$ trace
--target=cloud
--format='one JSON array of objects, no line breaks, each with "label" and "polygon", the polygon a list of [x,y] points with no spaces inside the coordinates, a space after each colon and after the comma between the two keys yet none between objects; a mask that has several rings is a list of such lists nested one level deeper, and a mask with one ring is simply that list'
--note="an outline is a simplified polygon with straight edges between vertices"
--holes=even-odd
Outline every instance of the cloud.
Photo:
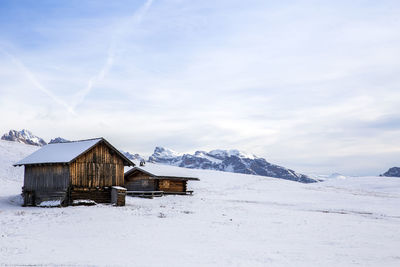
[{"label": "cloud", "polygon": [[84,101],[87,95],[91,92],[94,85],[102,81],[110,70],[113,64],[115,59],[115,55],[117,47],[122,35],[125,35],[127,31],[138,26],[148,11],[152,3],[152,0],[146,0],[143,6],[137,10],[127,22],[118,29],[112,39],[107,53],[106,62],[97,74],[89,80],[87,86],[81,91],[77,95],[77,100],[73,104],[72,108],[74,109]]},{"label": "cloud", "polygon": [[12,61],[18,68],[23,76],[30,81],[32,85],[58,104],[66,108],[66,110],[72,114],[74,114],[73,108],[60,98],[51,91],[46,88],[43,84],[39,82],[35,75],[15,56],[5,51],[4,49],[0,48],[0,52],[9,57]]},{"label": "cloud", "polygon": [[362,128],[364,129],[367,128],[379,130],[389,130],[400,131],[400,114],[393,114],[391,115],[387,115],[381,116],[374,120],[367,122],[365,122]]},{"label": "cloud", "polygon": [[[128,2],[118,3],[105,2],[88,7],[67,2],[66,14],[56,16],[48,10],[44,11],[37,7],[39,15],[24,25],[24,31],[29,31],[29,41],[21,39],[22,30],[5,28],[0,35],[0,40],[10,42],[18,55],[35,75],[33,80],[42,82],[36,87],[48,96],[43,99],[37,96],[19,97],[13,90],[25,96],[31,89],[19,80],[20,72],[31,81],[26,71],[13,72],[5,61],[1,63],[0,89],[8,97],[2,99],[1,114],[8,114],[0,128],[4,131],[11,127],[28,128],[48,139],[60,135],[71,140],[103,135],[127,151],[150,154],[156,144],[169,147],[181,152],[192,152],[197,149],[238,148],[303,172],[334,172],[333,168],[351,173],[365,173],[357,157],[365,160],[365,165],[374,166],[375,173],[381,172],[373,160],[374,155],[380,165],[394,155],[400,156],[395,148],[400,139],[396,136],[399,113],[400,36],[396,33],[400,25],[396,18],[400,5],[387,0],[374,5],[340,1],[322,4],[293,1],[288,3],[213,1],[149,1],[139,7]],[[78,116],[65,116],[65,103],[72,108]],[[28,116],[20,112],[21,107],[30,112]],[[68,10],[82,11],[70,14]]]}]

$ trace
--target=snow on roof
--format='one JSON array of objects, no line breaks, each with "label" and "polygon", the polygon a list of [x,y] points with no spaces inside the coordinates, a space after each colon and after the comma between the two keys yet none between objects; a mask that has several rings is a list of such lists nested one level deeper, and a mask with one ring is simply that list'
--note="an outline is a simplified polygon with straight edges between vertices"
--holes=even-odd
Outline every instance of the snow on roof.
[{"label": "snow on roof", "polygon": [[51,163],[68,163],[104,139],[100,138],[95,138],[97,139],[92,139],[79,141],[75,141],[63,143],[57,143],[49,144],[44,146],[40,149],[18,162],[13,166],[34,164]]},{"label": "snow on roof", "polygon": [[184,168],[172,166],[160,164],[146,163],[145,166],[137,166],[129,170],[127,173],[130,173],[134,171],[134,170],[138,170],[143,171],[155,177],[165,177],[184,178],[190,180],[199,180],[199,178],[195,177],[193,174],[193,170],[186,168]]}]

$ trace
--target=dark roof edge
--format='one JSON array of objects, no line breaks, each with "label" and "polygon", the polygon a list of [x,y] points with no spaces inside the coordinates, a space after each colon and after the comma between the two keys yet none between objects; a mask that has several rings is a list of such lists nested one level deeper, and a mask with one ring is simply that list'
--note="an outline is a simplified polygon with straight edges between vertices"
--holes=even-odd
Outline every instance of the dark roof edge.
[{"label": "dark roof edge", "polygon": [[21,164],[14,164],[11,166],[18,167],[16,166],[37,165],[48,165],[61,164],[68,165],[71,163],[69,162],[44,162],[42,163],[37,163]]},{"label": "dark roof edge", "polygon": [[152,176],[154,177],[150,177],[155,180],[162,179],[174,179],[189,180],[200,181],[200,179],[198,178],[192,177],[176,176]]}]

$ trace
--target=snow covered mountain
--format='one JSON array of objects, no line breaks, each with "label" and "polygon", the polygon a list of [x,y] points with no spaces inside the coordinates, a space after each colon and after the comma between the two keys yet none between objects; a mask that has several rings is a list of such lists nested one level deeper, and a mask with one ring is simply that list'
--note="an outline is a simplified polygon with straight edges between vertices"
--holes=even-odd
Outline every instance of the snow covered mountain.
[{"label": "snow covered mountain", "polygon": [[400,177],[400,167],[393,167],[388,170],[388,171],[381,175],[381,176],[392,177]]},{"label": "snow covered mountain", "polygon": [[264,159],[251,154],[247,154],[237,150],[213,150],[209,152],[201,151],[197,151],[193,154],[183,154],[161,147],[156,147],[153,154],[149,158],[149,162],[167,164],[181,167],[197,169],[205,169],[229,172],[266,176],[307,183],[317,182],[316,180],[287,168],[269,163]]},{"label": "snow covered mountain", "polygon": [[57,138],[51,139],[51,142],[50,140],[49,144],[56,143],[61,143],[70,142],[70,140],[65,139],[61,137],[55,137]]},{"label": "snow covered mountain", "polygon": [[[28,130],[24,129],[20,131],[12,130],[2,136],[1,140],[11,141],[25,144],[39,146],[43,146],[47,144],[42,138],[35,135],[31,132]],[[55,143],[59,143],[68,142],[70,141],[61,137],[56,137],[49,142],[49,144]]]},{"label": "snow covered mountain", "polygon": [[[296,173],[295,171],[267,162],[264,158],[260,158],[254,155],[245,153],[238,150],[213,150],[208,152],[204,151],[196,151],[193,155],[189,154],[183,154],[161,147],[156,147],[153,154],[149,157],[149,161],[155,163],[159,163],[188,168],[197,169],[204,169],[238,173],[266,176],[306,183],[316,182],[317,180],[309,177],[303,174]],[[38,146],[42,146],[47,144],[43,139],[34,135],[29,131],[25,129],[21,131],[11,130],[0,139],[4,140],[11,141]],[[138,154],[132,154],[128,152],[121,151],[128,159],[140,161],[144,159]],[[51,139],[50,143],[55,143],[68,142],[69,140],[59,137]]]},{"label": "snow covered mountain", "polygon": [[12,141],[31,145],[39,146],[43,146],[47,144],[42,138],[36,136],[29,131],[25,129],[21,130],[22,131],[11,130],[7,133],[2,136],[1,139],[2,140]]},{"label": "snow covered mountain", "polygon": [[122,150],[119,151],[129,159],[133,161],[140,161],[145,159],[138,154],[132,154],[128,152],[126,152]]}]

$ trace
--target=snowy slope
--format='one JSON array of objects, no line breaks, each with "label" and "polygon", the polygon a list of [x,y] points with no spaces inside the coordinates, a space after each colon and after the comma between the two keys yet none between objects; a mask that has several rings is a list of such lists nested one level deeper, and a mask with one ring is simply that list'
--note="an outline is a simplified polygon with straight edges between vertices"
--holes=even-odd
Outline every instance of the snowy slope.
[{"label": "snowy slope", "polygon": [[[20,174],[0,176],[0,183],[9,185],[0,189],[0,264],[15,265],[119,266],[339,266],[400,266],[400,178],[364,177],[329,180],[321,183],[305,184],[259,176],[204,170],[186,170],[202,180],[188,184],[196,193],[192,196],[168,196],[154,199],[128,198],[126,207],[100,205],[89,207],[47,208],[20,207],[18,197],[23,182]],[[2,142],[0,148],[0,158],[11,157],[10,161],[1,161],[0,171],[29,152],[29,148],[16,148],[16,154]]]},{"label": "snowy slope", "polygon": [[21,159],[39,149],[40,147],[37,146],[27,145],[11,141],[0,140],[0,182],[7,181],[16,181],[21,182],[23,178],[23,168],[16,168],[11,166]]}]

